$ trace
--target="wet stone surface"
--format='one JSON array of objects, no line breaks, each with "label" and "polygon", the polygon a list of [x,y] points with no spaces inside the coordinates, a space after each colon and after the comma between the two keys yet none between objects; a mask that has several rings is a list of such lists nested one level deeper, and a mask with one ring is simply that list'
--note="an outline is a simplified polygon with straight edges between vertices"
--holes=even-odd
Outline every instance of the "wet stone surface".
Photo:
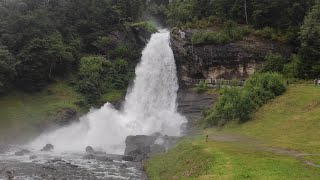
[{"label": "wet stone surface", "polygon": [[202,113],[206,108],[211,107],[214,102],[217,98],[217,95],[199,94],[194,92],[190,89],[181,89],[178,93],[178,111],[182,114],[187,118],[188,122],[186,125],[185,130],[187,133],[192,131],[192,128],[196,127],[197,122],[202,118]]},{"label": "wet stone surface", "polygon": [[22,180],[65,180],[88,179],[92,180],[105,179],[115,180],[122,179],[143,180],[147,178],[144,175],[141,163],[135,162],[130,162],[122,161],[122,156],[118,155],[112,155],[96,156],[92,159],[84,159],[85,153],[81,154],[56,154],[52,152],[36,152],[38,153],[31,152],[30,154],[22,156],[15,156],[13,151],[5,154],[0,154],[0,171],[5,168],[5,169],[0,175],[0,180],[4,180],[7,179],[6,171],[13,171],[15,179]]}]

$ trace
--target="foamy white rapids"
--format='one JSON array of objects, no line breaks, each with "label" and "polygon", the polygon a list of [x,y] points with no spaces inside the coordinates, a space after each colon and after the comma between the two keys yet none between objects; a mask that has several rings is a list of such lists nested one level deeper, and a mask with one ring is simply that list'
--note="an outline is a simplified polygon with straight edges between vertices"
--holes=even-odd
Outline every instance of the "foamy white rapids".
[{"label": "foamy white rapids", "polygon": [[41,149],[44,145],[49,143],[54,145],[57,152],[83,152],[86,146],[91,146],[98,149],[101,149],[110,153],[123,153],[125,138],[129,135],[148,135],[156,132],[160,132],[167,135],[176,136],[181,135],[181,125],[187,120],[177,112],[177,106],[176,102],[178,86],[176,74],[176,68],[173,53],[169,43],[170,34],[166,29],[159,33],[153,34],[149,43],[143,51],[141,61],[136,70],[136,77],[131,91],[127,94],[123,108],[119,111],[115,109],[109,102],[99,109],[92,110],[86,115],[80,119],[80,121],[69,126],[61,128],[52,132],[46,133],[35,139],[30,145],[34,149]]}]

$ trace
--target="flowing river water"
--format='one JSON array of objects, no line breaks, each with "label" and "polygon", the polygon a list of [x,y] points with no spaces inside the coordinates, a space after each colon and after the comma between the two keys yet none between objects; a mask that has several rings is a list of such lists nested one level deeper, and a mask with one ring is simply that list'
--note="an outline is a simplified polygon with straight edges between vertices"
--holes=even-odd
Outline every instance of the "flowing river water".
[{"label": "flowing river water", "polygon": [[[170,44],[170,33],[166,30],[161,30],[160,32],[153,34],[145,49],[143,50],[140,64],[136,67],[136,77],[132,86],[128,91],[123,107],[117,111],[109,102],[99,109],[92,109],[89,113],[73,124],[41,135],[33,141],[22,146],[12,146],[9,151],[0,155],[0,172],[2,167],[7,167],[15,170],[17,179],[131,179],[145,179],[140,163],[128,162],[121,161],[121,155],[124,151],[126,137],[130,135],[149,135],[156,132],[171,136],[178,136],[182,135],[181,125],[186,123],[186,118],[177,112],[177,98],[178,84],[176,68],[174,57]],[[91,159],[83,158],[86,146],[91,146],[95,149],[108,154],[101,154],[99,158]],[[23,156],[15,156],[14,153],[21,148],[26,148],[32,152]],[[51,152],[41,152],[40,150],[46,144],[53,144],[55,149]],[[6,177],[2,174],[1,179]]]}]

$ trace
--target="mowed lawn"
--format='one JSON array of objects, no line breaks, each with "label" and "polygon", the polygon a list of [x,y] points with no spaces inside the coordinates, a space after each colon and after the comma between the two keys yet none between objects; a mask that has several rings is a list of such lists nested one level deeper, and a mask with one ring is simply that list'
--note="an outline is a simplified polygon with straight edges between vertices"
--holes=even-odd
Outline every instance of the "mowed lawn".
[{"label": "mowed lawn", "polygon": [[[271,101],[256,112],[253,116],[251,121],[244,124],[232,123],[221,129],[211,129],[203,130],[194,136],[185,138],[174,148],[165,154],[155,156],[143,164],[149,179],[249,179],[313,179],[317,180],[320,179],[320,87],[308,85],[291,85],[285,94]],[[205,141],[205,135],[209,135],[209,142]]]}]

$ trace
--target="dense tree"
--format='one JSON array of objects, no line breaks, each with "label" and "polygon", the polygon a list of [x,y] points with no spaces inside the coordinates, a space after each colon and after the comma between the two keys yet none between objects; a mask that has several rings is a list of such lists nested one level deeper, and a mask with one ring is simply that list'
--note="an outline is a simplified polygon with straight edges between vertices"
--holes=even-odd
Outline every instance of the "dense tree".
[{"label": "dense tree", "polygon": [[172,26],[172,24],[183,23],[195,19],[200,19],[212,16],[216,16],[233,20],[239,23],[249,23],[259,28],[267,26],[284,29],[286,29],[291,26],[301,25],[304,17],[311,7],[315,0],[307,0],[303,1],[297,0],[249,0],[173,0],[168,7],[168,20]]},{"label": "dense tree", "polygon": [[[135,56],[128,52],[131,46],[125,44],[121,45],[112,41],[111,31],[126,31],[125,22],[135,21],[140,19],[146,4],[146,0],[83,0],[79,1],[59,0],[0,0],[0,45],[7,47],[7,52],[10,53],[9,59],[16,59],[20,62],[16,67],[15,85],[26,90],[34,91],[39,90],[59,76],[63,76],[70,72],[76,71],[81,57],[85,54],[100,54],[114,61],[119,58],[123,58],[127,62],[138,57],[139,53]],[[132,71],[127,69],[126,77]],[[135,54],[137,48],[132,48]],[[8,61],[7,59],[2,61]]]},{"label": "dense tree", "polygon": [[285,64],[285,59],[280,55],[282,54],[276,54],[268,53],[265,58],[265,62],[264,65],[261,70],[263,72],[274,72],[281,73]]},{"label": "dense tree", "polygon": [[302,62],[300,68],[300,76],[303,77],[316,77],[320,76],[320,1],[318,0],[312,9],[312,10],[306,17],[303,25],[301,28],[300,37],[302,45],[301,46],[301,51],[300,51],[302,58]]},{"label": "dense tree", "polygon": [[16,70],[15,68],[17,64],[17,62],[15,58],[13,56],[8,50],[4,48],[0,48],[0,94],[6,91],[9,87],[11,83],[14,79],[15,73],[16,75]]},{"label": "dense tree", "polygon": [[99,99],[104,87],[102,87],[108,84],[111,84],[110,76],[108,75],[112,69],[112,63],[104,58],[102,57],[82,57],[80,63],[79,68],[79,72],[76,84],[77,90],[86,95],[88,102],[91,103],[95,102]]},{"label": "dense tree", "polygon": [[81,58],[79,66],[79,72],[77,76],[76,85],[77,90],[85,95],[89,103],[94,103],[99,100],[101,95],[111,89],[122,89],[126,87],[131,75],[128,71],[128,62],[122,59],[118,59],[113,62],[107,60],[103,57],[99,56],[90,56]]}]

